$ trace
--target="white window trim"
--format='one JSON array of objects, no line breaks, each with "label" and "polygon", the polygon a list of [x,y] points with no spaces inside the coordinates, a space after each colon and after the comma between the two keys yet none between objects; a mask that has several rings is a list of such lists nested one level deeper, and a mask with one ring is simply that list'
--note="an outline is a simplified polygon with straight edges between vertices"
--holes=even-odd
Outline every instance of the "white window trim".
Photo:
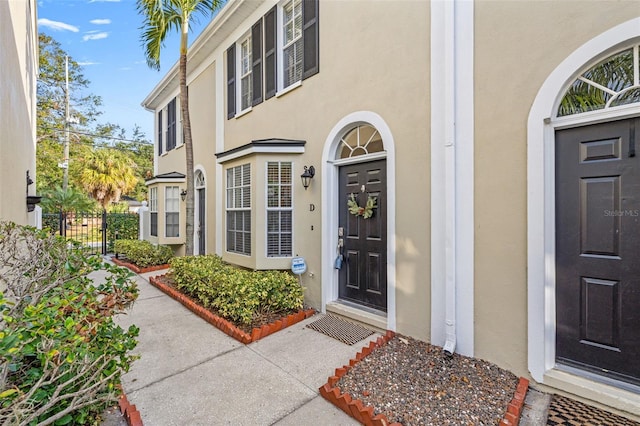
[{"label": "white window trim", "polygon": [[[164,238],[179,238],[180,236],[180,187],[176,185],[165,186],[164,209],[164,215],[165,219],[164,228]],[[178,213],[178,235],[172,236],[167,236],[167,224],[168,226],[167,217],[168,213]],[[175,200],[177,205],[177,210],[169,210],[168,202],[169,198],[168,193],[170,189],[172,190],[175,188],[177,192],[177,198],[172,198],[172,200]]]},{"label": "white window trim", "polygon": [[[251,110],[253,94],[253,87],[249,98],[249,104],[246,108],[242,108],[242,80],[244,76],[248,76],[250,80],[252,79],[253,67],[252,35],[250,29],[236,42],[236,67],[235,65],[236,73],[236,114],[235,118],[238,118]],[[248,41],[251,52],[249,63],[248,72],[243,75],[242,72],[242,44],[246,41]]]},{"label": "white window trim", "polygon": [[157,220],[158,222],[158,187],[149,188],[149,211],[150,215],[155,212],[156,216],[156,234],[151,234],[151,221],[149,221],[149,235],[154,237],[158,237]]},{"label": "white window trim", "polygon": [[636,412],[640,402],[640,395],[591,380],[586,375],[582,377],[555,369],[555,311],[556,307],[555,284],[555,131],[560,128],[587,123],[596,123],[640,114],[640,106],[634,104],[614,109],[579,114],[554,120],[555,115],[567,85],[587,65],[597,62],[596,58],[602,59],[619,50],[621,45],[635,43],[640,39],[640,18],[635,18],[604,32],[582,45],[557,66],[540,88],[529,112],[527,134],[527,191],[528,195],[527,218],[528,245],[527,249],[528,313],[528,366],[532,376],[537,382],[558,388],[570,386],[573,393],[602,403],[618,409]]},{"label": "white window trim", "polygon": [[[284,87],[284,56],[283,52],[286,47],[284,44],[284,37],[283,33],[284,23],[284,5],[288,3],[296,1],[297,0],[286,0],[279,3],[277,9],[276,41],[277,49],[277,58],[276,97],[281,96],[300,86],[302,82],[302,78],[286,87]],[[301,28],[301,36],[288,44],[290,45],[303,37],[303,28]],[[302,54],[304,55],[304,50]]]},{"label": "white window trim", "polygon": [[[265,238],[264,257],[268,259],[289,259],[293,257],[295,252],[294,244],[295,240],[294,208],[295,204],[294,195],[294,177],[295,163],[292,161],[284,161],[277,160],[273,161],[265,161],[265,185],[264,189],[265,211]],[[291,211],[291,255],[287,256],[268,256],[268,211]],[[268,207],[268,189],[269,185],[268,180],[268,163],[276,163],[279,165],[283,163],[291,163],[291,207]]]},{"label": "white window trim", "polygon": [[[251,232],[250,249],[249,254],[233,251],[229,251],[228,248],[227,233],[229,232],[228,225],[228,212],[246,211],[253,212],[253,207],[251,201],[251,197],[249,197],[249,207],[242,207],[238,208],[234,207],[228,207],[228,190],[237,188],[235,186],[231,188],[229,187],[228,170],[237,168],[241,168],[249,164],[249,184],[247,185],[250,189],[251,193],[253,193],[252,187],[253,183],[251,177],[251,163],[245,163],[224,169],[225,182],[224,193],[224,209],[225,219],[224,240],[224,250],[226,253],[250,258],[253,254],[252,248],[254,240],[253,236],[255,227],[251,226]],[[253,226],[254,215],[252,213],[249,217]]]},{"label": "white window trim", "polygon": [[377,129],[381,136],[387,160],[387,274],[387,304],[386,329],[395,331],[397,322],[396,315],[396,216],[395,212],[396,200],[396,170],[395,145],[392,133],[388,125],[378,114],[368,111],[358,111],[350,114],[341,119],[329,133],[325,141],[322,156],[322,172],[323,180],[321,200],[322,209],[322,237],[321,241],[322,249],[322,290],[321,311],[326,312],[326,305],[338,299],[338,271],[333,267],[338,237],[336,230],[339,224],[338,215],[339,199],[337,192],[339,179],[338,168],[335,164],[336,153],[340,144],[340,140],[346,131],[358,124],[368,124]]}]

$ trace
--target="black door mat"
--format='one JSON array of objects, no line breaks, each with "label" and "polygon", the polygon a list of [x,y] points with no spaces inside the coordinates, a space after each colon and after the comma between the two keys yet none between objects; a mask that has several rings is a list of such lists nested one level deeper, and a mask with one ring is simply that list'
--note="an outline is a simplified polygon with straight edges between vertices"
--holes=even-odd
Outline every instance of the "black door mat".
[{"label": "black door mat", "polygon": [[640,424],[631,420],[614,414],[559,395],[553,395],[549,408],[549,412],[547,422],[547,426],[567,425],[576,426],[639,426]]},{"label": "black door mat", "polygon": [[348,345],[352,345],[373,334],[373,331],[361,326],[344,320],[335,316],[330,315],[326,315],[321,318],[307,325],[307,327],[333,338]]}]

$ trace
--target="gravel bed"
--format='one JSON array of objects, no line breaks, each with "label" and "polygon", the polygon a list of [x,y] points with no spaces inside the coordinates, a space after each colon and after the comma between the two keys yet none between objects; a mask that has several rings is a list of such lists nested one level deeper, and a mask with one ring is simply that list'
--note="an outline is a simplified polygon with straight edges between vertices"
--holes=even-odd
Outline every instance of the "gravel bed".
[{"label": "gravel bed", "polygon": [[444,354],[442,348],[397,334],[388,344],[375,350],[352,368],[336,385],[344,392],[374,407],[375,414],[384,413],[391,422],[399,422],[406,426],[413,425],[497,425],[503,417],[517,387],[518,379],[515,375],[488,362],[455,354],[451,356]]}]

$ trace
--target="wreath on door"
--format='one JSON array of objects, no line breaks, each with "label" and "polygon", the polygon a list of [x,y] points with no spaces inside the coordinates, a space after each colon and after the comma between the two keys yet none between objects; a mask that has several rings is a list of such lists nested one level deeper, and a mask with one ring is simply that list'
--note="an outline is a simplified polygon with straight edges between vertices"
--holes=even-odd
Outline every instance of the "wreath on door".
[{"label": "wreath on door", "polygon": [[351,194],[350,198],[347,202],[348,209],[349,213],[355,216],[360,216],[364,218],[362,219],[367,219],[373,216],[373,211],[377,206],[377,197],[368,196],[365,206],[359,206],[356,199],[355,194]]}]

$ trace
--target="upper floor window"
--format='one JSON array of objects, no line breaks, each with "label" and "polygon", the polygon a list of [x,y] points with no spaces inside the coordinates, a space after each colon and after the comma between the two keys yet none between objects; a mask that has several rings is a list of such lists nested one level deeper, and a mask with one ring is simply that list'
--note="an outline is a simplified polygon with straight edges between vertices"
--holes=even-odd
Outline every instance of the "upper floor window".
[{"label": "upper floor window", "polygon": [[596,65],[587,70],[574,80],[565,93],[558,109],[558,116],[564,116],[625,105],[633,103],[640,103],[640,47],[637,45],[610,56]]},{"label": "upper floor window", "polygon": [[287,257],[292,256],[292,234],[293,230],[292,221],[293,212],[292,193],[292,162],[267,162],[267,206],[266,210],[267,218],[267,242],[266,253],[267,257]]},{"label": "upper floor window", "polygon": [[301,80],[302,76],[303,47],[302,32],[302,5],[301,0],[291,0],[283,5],[282,12],[282,65],[283,69],[282,78],[282,87],[285,88]]},{"label": "upper floor window", "polygon": [[158,208],[157,187],[150,187],[149,190],[149,201],[150,223],[150,235],[158,237],[157,227],[158,229]]},{"label": "upper floor window", "polygon": [[227,50],[227,118],[233,118],[238,113],[258,104],[297,83],[319,72],[319,11],[318,0],[287,0],[273,7],[251,27],[249,34],[230,46]]},{"label": "upper floor window", "polygon": [[166,147],[167,151],[174,149],[176,146],[177,125],[176,114],[176,97],[169,102],[167,106],[167,117],[166,140]]},{"label": "upper floor window", "polygon": [[249,34],[240,44],[239,66],[240,72],[240,98],[241,110],[244,110],[248,108],[252,105],[252,57],[251,34]]},{"label": "upper floor window", "polygon": [[158,155],[162,155],[163,151],[163,125],[162,116],[163,118],[162,110],[160,110],[157,114],[157,133],[158,151]]},{"label": "upper floor window", "polygon": [[179,237],[179,214],[180,190],[178,186],[169,186],[165,188],[165,237]]},{"label": "upper floor window", "polygon": [[238,166],[227,169],[226,196],[226,243],[227,251],[247,255],[251,255],[251,182],[250,163]]}]

